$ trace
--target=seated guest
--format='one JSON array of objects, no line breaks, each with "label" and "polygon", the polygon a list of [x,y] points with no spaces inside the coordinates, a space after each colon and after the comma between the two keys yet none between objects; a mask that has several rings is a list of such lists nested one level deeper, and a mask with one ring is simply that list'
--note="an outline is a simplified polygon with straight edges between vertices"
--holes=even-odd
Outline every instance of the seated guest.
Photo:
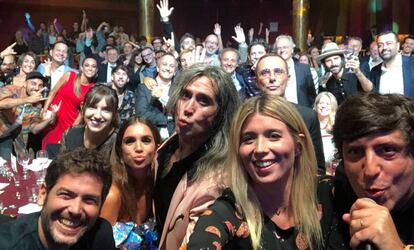
[{"label": "seated guest", "polygon": [[40,132],[47,126],[54,123],[56,118],[56,113],[59,109],[59,106],[53,105],[51,107],[51,111],[47,117],[42,117],[41,114],[42,107],[41,100],[43,99],[42,94],[44,90],[44,84],[46,80],[39,72],[32,72],[27,74],[25,84],[25,86],[12,85],[8,85],[0,89],[0,108],[1,112],[0,121],[0,156],[5,159],[10,159],[10,155],[12,150],[12,144],[15,139],[23,147],[25,147],[27,143],[29,133],[37,134]]},{"label": "seated guest", "polygon": [[108,166],[110,155],[116,136],[119,125],[119,119],[117,111],[118,105],[118,99],[114,90],[104,85],[96,85],[87,93],[85,100],[81,108],[81,121],[80,125],[74,126],[67,130],[62,137],[61,149],[67,149],[72,150],[79,147],[94,149],[102,153],[107,162],[106,168]]},{"label": "seated guest", "polygon": [[161,234],[159,249],[178,249],[182,242],[186,242],[198,218],[209,205],[221,194],[222,188],[220,180],[221,172],[224,167],[222,162],[227,154],[228,144],[227,137],[232,118],[239,104],[238,94],[229,75],[219,68],[202,64],[197,64],[182,72],[174,88],[169,101],[168,108],[175,118],[176,133],[165,142],[157,152],[155,171],[156,180],[154,191],[154,203],[158,230]]},{"label": "seated guest", "polygon": [[334,124],[335,116],[338,105],[335,96],[329,92],[325,91],[320,93],[319,93],[315,100],[314,109],[317,113],[319,122],[322,139],[324,154],[325,161],[325,165],[327,173],[333,175],[334,173],[336,162],[334,155],[336,151],[333,143],[332,128]]},{"label": "seated guest", "polygon": [[57,105],[61,106],[57,114],[56,123],[48,128],[42,141],[42,148],[45,149],[47,144],[56,144],[60,142],[63,133],[70,127],[79,122],[79,110],[80,106],[83,101],[85,96],[89,89],[93,87],[95,78],[97,71],[97,61],[93,58],[86,58],[83,62],[80,73],[70,72],[62,76],[51,91],[44,106],[44,110],[48,110],[51,105]]},{"label": "seated guest", "polygon": [[110,83],[111,87],[115,90],[118,97],[118,112],[120,120],[120,124],[129,119],[130,117],[135,116],[135,101],[136,97],[134,92],[126,88],[126,84],[129,82],[128,71],[127,67],[123,65],[119,65],[112,70],[112,82]]},{"label": "seated guest", "polygon": [[319,222],[316,194],[316,160],[310,135],[300,115],[294,106],[281,97],[266,94],[261,97],[253,97],[245,102],[236,113],[230,133],[228,154],[226,164],[229,180],[229,186],[210,208],[201,215],[190,238],[187,249],[304,249],[320,249],[323,245],[321,228]]},{"label": "seated guest", "polygon": [[132,55],[128,65],[127,64],[128,70],[129,82],[126,86],[126,88],[130,90],[135,92],[135,91],[137,87],[141,82],[140,81],[140,69],[142,65],[143,61],[141,54],[141,50],[137,49]]},{"label": "seated guest", "polygon": [[172,89],[171,86],[177,67],[177,63],[173,55],[168,53],[163,55],[157,63],[157,74],[155,78],[145,77],[144,80],[144,84],[140,84],[137,88],[136,107],[136,115],[146,119],[153,123],[160,131],[162,138],[165,139],[174,132],[174,127],[172,123],[172,117],[166,113],[165,108],[169,99],[170,93]]},{"label": "seated guest", "polygon": [[111,156],[111,161],[113,176],[113,183],[101,211],[101,217],[105,218],[113,225],[114,235],[117,247],[140,246],[155,244],[155,242],[149,242],[145,236],[149,231],[141,232],[143,228],[150,227],[150,231],[154,231],[154,224],[152,210],[153,171],[151,164],[154,158],[156,150],[161,141],[157,128],[147,121],[140,118],[132,117],[122,124],[117,137]]},{"label": "seated guest", "polygon": [[99,153],[91,150],[78,149],[73,151],[65,151],[58,155],[48,167],[45,182],[41,187],[39,193],[39,202],[43,204],[42,211],[26,215],[15,220],[0,225],[0,249],[17,249],[21,250],[42,249],[115,249],[111,226],[107,221],[99,217],[99,212],[111,184],[111,174],[109,169],[103,169],[104,162]]},{"label": "seated guest", "polygon": [[338,155],[343,161],[343,169],[338,168],[333,188],[327,193],[327,197],[331,197],[333,202],[333,214],[337,215],[336,221],[340,224],[337,231],[341,235],[332,235],[326,242],[328,249],[338,244],[338,238],[342,237],[344,246],[352,248],[370,245],[372,249],[413,249],[414,237],[413,217],[414,211],[414,102],[407,97],[397,94],[384,94],[370,93],[365,95],[348,98],[338,109],[333,130],[335,145],[338,151]]}]

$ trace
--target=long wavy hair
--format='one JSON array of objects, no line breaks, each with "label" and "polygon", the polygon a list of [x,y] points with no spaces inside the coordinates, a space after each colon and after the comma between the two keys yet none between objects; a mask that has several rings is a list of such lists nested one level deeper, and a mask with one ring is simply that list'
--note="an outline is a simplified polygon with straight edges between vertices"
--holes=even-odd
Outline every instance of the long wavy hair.
[{"label": "long wavy hair", "polygon": [[195,164],[198,166],[193,178],[194,180],[198,179],[208,172],[211,173],[219,173],[223,166],[223,162],[226,157],[228,149],[228,133],[230,129],[232,119],[239,105],[239,99],[237,91],[230,76],[218,67],[202,64],[195,64],[182,72],[175,83],[167,105],[167,109],[171,114],[175,115],[178,100],[184,95],[185,88],[196,80],[204,76],[210,79],[216,86],[215,96],[218,107],[214,122],[209,131],[206,131],[210,136],[206,143],[208,150]]},{"label": "long wavy hair", "polygon": [[[128,128],[133,125],[138,124],[142,124],[148,127],[152,134],[156,146],[155,150],[161,142],[161,138],[157,128],[149,121],[142,118],[136,117],[131,117],[121,125],[113,148],[111,154],[110,162],[112,167],[112,180],[113,182],[119,190],[121,195],[121,207],[117,218],[134,218],[136,214],[137,210],[136,201],[136,193],[140,190],[135,190],[133,184],[132,177],[128,173],[127,168],[122,157],[122,141],[125,133]],[[148,176],[148,180],[153,181],[152,173],[153,171],[152,166],[148,166],[150,175]],[[150,183],[147,188],[152,188],[153,183]]]},{"label": "long wavy hair", "polygon": [[325,128],[321,128],[321,129],[325,129],[328,133],[331,133],[332,131],[333,126],[335,122],[335,116],[338,108],[338,104],[336,98],[332,93],[325,91],[321,92],[320,92],[315,99],[314,105],[313,109],[318,113],[317,109],[317,105],[319,104],[321,98],[325,96],[329,99],[331,107],[331,111],[328,118],[328,121]]},{"label": "long wavy hair", "polygon": [[[74,92],[77,97],[80,97],[81,93],[81,81],[82,71],[78,71],[80,72],[76,75],[75,80],[74,88]],[[96,59],[92,57],[87,57],[83,60],[82,65],[83,65],[87,59],[92,59],[97,63]],[[96,80],[96,76],[90,80],[94,83]],[[98,68],[98,65],[97,66]]]},{"label": "long wavy hair", "polygon": [[[225,163],[229,174],[230,186],[235,195],[236,201],[241,206],[248,224],[252,241],[253,249],[260,249],[261,235],[263,224],[263,215],[260,203],[252,187],[252,181],[245,169],[239,156],[240,138],[243,125],[247,118],[253,114],[257,113],[278,119],[286,125],[293,140],[301,146],[301,154],[295,158],[294,167],[294,171],[289,201],[289,205],[293,212],[294,219],[298,226],[300,231],[304,233],[308,241],[311,248],[319,249],[322,245],[322,233],[318,215],[316,191],[317,175],[315,151],[311,139],[311,137],[302,118],[294,106],[286,101],[285,99],[275,95],[265,94],[265,95],[251,98],[242,104],[235,116],[233,122],[233,126],[230,132],[228,156]],[[303,134],[305,138],[300,138],[299,134]]]}]

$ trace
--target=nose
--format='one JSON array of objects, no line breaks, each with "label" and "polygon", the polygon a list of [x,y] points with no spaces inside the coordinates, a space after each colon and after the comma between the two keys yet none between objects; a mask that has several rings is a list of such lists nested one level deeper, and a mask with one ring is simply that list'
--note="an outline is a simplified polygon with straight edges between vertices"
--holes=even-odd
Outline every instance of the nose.
[{"label": "nose", "polygon": [[275,70],[270,70],[270,74],[269,79],[270,82],[275,82],[276,80],[276,75],[274,71]]},{"label": "nose", "polygon": [[366,154],[365,152],[365,157],[363,165],[364,176],[368,177],[369,178],[373,178],[380,174],[381,168],[377,158],[379,158],[373,150],[367,150]]},{"label": "nose", "polygon": [[73,199],[68,207],[68,212],[69,212],[71,216],[79,216],[81,215],[82,207],[82,202],[80,196],[79,198]]},{"label": "nose", "polygon": [[135,145],[135,152],[142,152],[142,142],[139,140],[138,139]]},{"label": "nose", "polygon": [[256,140],[255,150],[254,153],[258,156],[264,155],[268,153],[268,149],[267,142],[262,136],[258,136]]},{"label": "nose", "polygon": [[190,99],[185,103],[183,105],[184,111],[184,115],[187,116],[191,116],[194,112],[194,101],[196,100],[192,99]]}]

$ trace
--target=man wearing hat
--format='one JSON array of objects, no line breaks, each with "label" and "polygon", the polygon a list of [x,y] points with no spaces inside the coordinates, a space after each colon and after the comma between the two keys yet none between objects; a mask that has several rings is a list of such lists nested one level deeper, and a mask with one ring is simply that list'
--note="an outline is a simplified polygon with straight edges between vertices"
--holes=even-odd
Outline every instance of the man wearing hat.
[{"label": "man wearing hat", "polygon": [[14,140],[25,146],[29,132],[36,134],[40,132],[44,128],[55,121],[56,111],[60,108],[57,106],[51,107],[50,112],[45,112],[47,113],[46,117],[41,118],[40,115],[42,109],[42,105],[41,101],[47,99],[42,96],[45,89],[44,85],[45,85],[48,79],[44,77],[41,73],[35,71],[28,74],[27,73],[25,86],[8,85],[0,89],[0,156],[5,159],[10,159],[10,155],[12,151],[12,145]]},{"label": "man wearing hat", "polygon": [[[328,76],[326,83],[320,86],[320,91],[329,91],[335,96],[339,105],[349,96],[361,91],[368,92],[373,89],[373,85],[371,81],[367,79],[360,69],[360,63],[358,57],[354,56],[352,59],[345,61],[344,54],[344,50],[340,49],[336,43],[331,42],[324,45],[320,56],[318,56],[318,60],[323,64]],[[345,70],[345,66],[349,69],[350,70]]]}]

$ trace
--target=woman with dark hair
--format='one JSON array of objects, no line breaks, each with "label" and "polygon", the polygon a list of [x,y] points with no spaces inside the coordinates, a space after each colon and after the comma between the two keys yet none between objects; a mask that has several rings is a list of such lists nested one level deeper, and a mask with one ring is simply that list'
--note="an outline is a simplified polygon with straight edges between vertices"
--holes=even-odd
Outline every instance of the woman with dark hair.
[{"label": "woman with dark hair", "polygon": [[124,247],[128,249],[129,245],[147,245],[155,244],[156,239],[155,237],[151,240],[147,237],[142,241],[143,236],[142,231],[147,236],[156,233],[153,231],[155,225],[152,216],[152,207],[153,175],[152,162],[155,156],[155,152],[161,141],[157,128],[148,121],[140,118],[133,117],[124,122],[120,129],[111,155],[111,163],[113,175],[113,182],[107,197],[101,211],[101,216],[110,222],[113,226],[114,236],[117,247]]},{"label": "woman with dark hair", "polygon": [[118,104],[118,98],[116,92],[108,86],[98,85],[89,90],[81,107],[81,121],[80,125],[72,127],[66,131],[62,137],[61,149],[74,149],[78,147],[83,147],[100,151],[103,155],[107,157],[109,164],[109,158],[117,132],[117,128],[119,127]]},{"label": "woman with dark hair", "polygon": [[132,91],[135,91],[137,87],[140,82],[140,69],[142,65],[143,60],[141,54],[141,50],[137,49],[132,55],[128,65],[127,64],[128,71],[128,75],[130,80],[128,84],[127,83],[126,88]]},{"label": "woman with dark hair", "polygon": [[46,112],[52,104],[60,106],[55,124],[49,128],[46,132],[42,142],[42,148],[45,149],[47,144],[56,144],[60,142],[63,133],[69,128],[78,122],[80,118],[79,115],[79,110],[81,103],[82,103],[87,92],[93,87],[95,78],[97,73],[97,61],[93,58],[86,58],[83,62],[81,70],[77,75],[75,72],[69,72],[62,76],[51,91],[45,104],[43,110]]},{"label": "woman with dark hair", "polygon": [[17,65],[19,69],[18,73],[13,77],[13,85],[24,86],[25,86],[26,76],[28,73],[32,72],[36,69],[37,65],[38,64],[36,55],[32,52],[27,52],[20,55],[17,62]]}]

